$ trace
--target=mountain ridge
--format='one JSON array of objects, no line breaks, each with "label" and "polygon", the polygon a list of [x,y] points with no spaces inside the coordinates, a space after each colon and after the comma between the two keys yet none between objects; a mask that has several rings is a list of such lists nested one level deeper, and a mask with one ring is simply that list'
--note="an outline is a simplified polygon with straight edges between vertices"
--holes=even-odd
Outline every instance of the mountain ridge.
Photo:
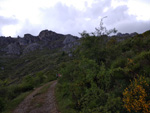
[{"label": "mountain ridge", "polygon": [[67,35],[59,34],[55,32],[48,30],[44,30],[40,32],[38,36],[34,36],[30,34],[24,34],[24,37],[19,37],[19,36],[15,38],[9,37],[0,36],[0,53],[4,55],[19,55],[19,56],[36,50],[40,50],[45,48],[50,49],[56,49],[61,48],[64,50],[62,51],[67,51],[75,45],[79,44],[77,42],[78,39],[80,39],[76,36],[71,35],[69,34]]}]

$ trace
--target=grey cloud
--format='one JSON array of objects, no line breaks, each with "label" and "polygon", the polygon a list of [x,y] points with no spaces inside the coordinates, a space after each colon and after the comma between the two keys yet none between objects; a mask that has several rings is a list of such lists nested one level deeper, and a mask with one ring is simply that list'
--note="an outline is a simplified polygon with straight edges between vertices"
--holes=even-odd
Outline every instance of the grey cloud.
[{"label": "grey cloud", "polygon": [[12,17],[8,18],[1,16],[0,17],[0,26],[8,25],[13,24],[17,24],[18,20],[16,18]]},{"label": "grey cloud", "polygon": [[109,16],[108,17],[105,21],[107,25],[115,25],[121,23],[123,23],[127,21],[134,21],[132,20],[136,21],[136,17],[132,15],[130,15],[127,13],[128,7],[125,5],[121,6],[120,6],[114,9],[112,8],[111,7],[107,13],[106,11],[105,15]]},{"label": "grey cloud", "polygon": [[1,30],[3,26],[8,25],[13,25],[18,23],[18,20],[16,18],[12,17],[8,18],[1,16],[0,17],[0,37],[2,35]]},{"label": "grey cloud", "polygon": [[[86,10],[82,11],[79,10],[72,6],[70,6],[70,7],[66,5],[61,3],[57,3],[54,7],[48,8],[40,9],[40,14],[42,14],[38,17],[41,19],[41,25],[34,25],[27,20],[19,31],[17,31],[17,35],[23,36],[23,34],[28,33],[32,34],[33,35],[38,35],[38,33],[42,30],[47,29],[52,30],[59,33],[67,34],[71,34],[79,36],[79,32],[81,32],[85,30],[89,32],[93,32],[95,27],[98,27],[100,21],[99,17],[103,17],[108,16],[108,18],[104,19],[104,24],[109,28],[113,28],[115,27],[120,32],[135,32],[133,31],[139,32],[143,32],[149,29],[150,23],[150,21],[142,22],[143,21],[138,21],[136,20],[136,16],[127,14],[129,8],[125,5],[119,6],[115,8],[115,9],[111,7],[111,0],[95,0],[93,4],[89,8],[86,2],[85,3]],[[16,24],[17,20],[14,19],[16,18],[7,19],[3,17],[0,16],[0,26],[2,26],[10,24]],[[103,12],[104,8],[105,8],[107,7],[109,8],[107,12]],[[2,20],[4,21],[2,23],[1,19]],[[128,0],[123,0],[126,1]]]},{"label": "grey cloud", "polygon": [[[42,14],[42,18],[43,24],[46,29],[55,30],[57,32],[68,33],[66,34],[70,33],[77,32],[76,25],[77,27],[79,23],[78,22],[79,19],[83,17],[81,17],[81,12],[77,10],[73,7],[69,7],[60,3],[57,3],[55,7],[51,8],[43,9],[41,9]],[[76,31],[73,31],[74,30]]]},{"label": "grey cloud", "polygon": [[[138,32],[140,33],[150,29],[150,21],[137,21],[136,16],[134,15],[129,15],[128,12],[128,6],[125,5],[119,6],[115,8],[111,7],[111,0],[103,1],[99,0],[95,0],[98,1],[94,4],[92,4],[92,7],[85,12],[87,14],[84,16],[90,17],[91,19],[90,23],[94,24],[95,25],[88,24],[86,25],[88,26],[87,29],[89,29],[89,27],[95,27],[93,26],[98,27],[96,25],[98,25],[100,21],[101,20],[97,18],[100,17],[98,16],[103,17],[107,16],[107,18],[103,20],[104,24],[108,29],[116,27],[115,28],[120,32],[127,32],[129,33],[134,32]],[[107,12],[103,12],[103,9],[106,7],[108,7],[108,11]],[[117,0],[120,1],[129,1],[127,0]],[[93,21],[98,22],[97,24],[95,23],[93,23]],[[145,0],[145,2],[149,2],[149,0]]]},{"label": "grey cloud", "polygon": [[31,24],[29,20],[26,20],[22,26],[21,29],[20,28],[18,32],[17,30],[17,35],[23,37],[25,33],[26,34],[28,33],[35,36],[37,36],[42,29],[40,25],[33,25],[32,22]]},{"label": "grey cloud", "polygon": [[117,25],[117,27],[120,32],[125,32],[123,33],[127,32],[130,33],[135,32],[142,33],[148,30],[150,30],[150,21],[128,21],[128,22]]},{"label": "grey cloud", "polygon": [[150,29],[150,21],[139,21],[137,20],[135,15],[129,15],[128,12],[128,7],[125,5],[121,5],[123,6],[119,6],[114,9],[111,6],[107,12],[100,14],[102,15],[104,16],[102,17],[107,16],[109,17],[104,20],[104,25],[105,23],[106,27],[110,28],[114,28],[114,27],[120,32],[128,33],[135,32],[141,33],[145,31]]},{"label": "grey cloud", "polygon": [[94,0],[96,1],[92,4],[91,8],[86,7],[88,8],[87,9],[85,13],[86,15],[92,18],[99,18],[97,17],[102,16],[103,10],[105,7],[110,7],[111,3],[111,0],[102,0],[104,1],[100,0]]},{"label": "grey cloud", "polygon": [[[86,30],[92,32],[91,30],[94,30],[95,27],[97,27],[98,23],[95,22],[99,22],[98,17],[101,16],[104,7],[109,7],[111,3],[111,1],[109,0],[101,1],[103,0],[95,0],[91,7],[88,7],[85,1],[86,10],[84,12],[77,9],[71,6],[69,7],[60,3],[56,4],[53,8],[41,9],[42,15],[43,19],[42,17],[44,27],[46,27],[48,29],[55,30],[56,32],[67,33],[67,34],[70,33],[74,35],[79,35],[78,31],[79,32],[83,32],[81,31]],[[84,19],[89,18],[92,20],[87,21]]]}]

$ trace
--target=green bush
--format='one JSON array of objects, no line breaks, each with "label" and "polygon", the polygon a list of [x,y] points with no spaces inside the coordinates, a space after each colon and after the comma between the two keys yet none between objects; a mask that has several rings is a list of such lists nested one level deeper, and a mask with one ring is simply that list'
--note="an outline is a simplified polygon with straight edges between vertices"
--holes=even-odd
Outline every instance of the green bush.
[{"label": "green bush", "polygon": [[134,60],[134,65],[130,67],[132,70],[139,74],[141,74],[149,76],[150,70],[150,64],[149,66],[150,62],[150,52],[148,51],[144,51],[142,52],[136,56],[134,57],[133,62]]},{"label": "green bush", "polygon": [[123,103],[120,97],[116,97],[112,94],[109,94],[108,97],[107,101],[104,107],[102,107],[102,113],[120,113],[124,112],[124,111],[123,107],[122,109]]},{"label": "green bush", "polygon": [[122,68],[126,66],[127,60],[126,58],[122,57],[121,57],[117,59],[112,62],[111,67],[112,68],[116,68],[121,67]]},{"label": "green bush", "polygon": [[142,34],[142,35],[147,38],[149,38],[150,36],[150,30],[145,32]]},{"label": "green bush", "polygon": [[87,90],[84,96],[79,100],[78,105],[81,106],[81,112],[85,113],[89,113],[94,112],[94,113],[98,112],[96,113],[100,112],[100,111],[99,107],[102,106],[104,106],[106,104],[108,96],[107,98],[107,96],[104,91],[100,89],[95,87],[96,88],[92,87],[91,89]]},{"label": "green bush", "polygon": [[0,112],[4,111],[5,106],[5,102],[4,98],[1,98],[0,96]]}]

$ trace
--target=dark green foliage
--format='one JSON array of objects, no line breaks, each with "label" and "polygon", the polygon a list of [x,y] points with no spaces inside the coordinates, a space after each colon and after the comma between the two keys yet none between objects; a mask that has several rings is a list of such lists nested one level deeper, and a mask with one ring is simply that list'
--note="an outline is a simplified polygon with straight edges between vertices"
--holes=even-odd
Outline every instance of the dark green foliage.
[{"label": "dark green foliage", "polygon": [[[9,108],[9,106],[5,103],[10,103],[10,106],[14,103],[18,103],[20,102],[15,100],[19,100],[24,99],[20,95],[25,94],[29,91],[43,83],[56,79],[56,73],[60,73],[63,77],[58,78],[58,86],[56,90],[56,94],[59,106],[62,113],[129,113],[123,106],[123,101],[122,101],[124,89],[128,87],[131,81],[132,81],[139,76],[144,76],[150,84],[150,51],[150,34],[148,30],[147,32],[131,37],[122,38],[113,36],[114,37],[109,37],[105,35],[98,36],[94,35],[90,36],[88,33],[84,32],[83,37],[80,41],[80,46],[73,53],[73,57],[68,57],[66,52],[52,51],[47,50],[37,51],[33,52],[18,58],[9,58],[0,57],[0,67],[2,67],[0,70],[0,111],[3,111]],[[146,89],[148,95],[150,94],[150,90]],[[149,100],[149,97],[145,99]]]},{"label": "dark green foliage", "polygon": [[5,107],[5,103],[4,99],[0,98],[0,112],[2,112],[3,111]]},{"label": "dark green foliage", "polygon": [[[124,90],[137,75],[144,76],[146,77],[147,81],[150,81],[150,51],[149,53],[150,47],[150,35],[149,31],[148,31],[140,35],[137,35],[131,38],[127,37],[121,41],[119,37],[113,37],[110,39],[106,36],[102,36],[98,37],[94,36],[91,36],[85,32],[81,40],[81,44],[74,54],[75,57],[71,62],[63,63],[61,69],[61,74],[63,75],[59,80],[57,91],[57,96],[59,103],[61,107],[62,113],[72,113],[70,112],[81,113],[129,113],[123,106],[122,95]],[[146,93],[150,94],[150,92]]]},{"label": "dark green foliage", "polygon": [[145,32],[144,31],[143,35],[145,38],[149,38],[150,34],[150,30],[149,30]]}]

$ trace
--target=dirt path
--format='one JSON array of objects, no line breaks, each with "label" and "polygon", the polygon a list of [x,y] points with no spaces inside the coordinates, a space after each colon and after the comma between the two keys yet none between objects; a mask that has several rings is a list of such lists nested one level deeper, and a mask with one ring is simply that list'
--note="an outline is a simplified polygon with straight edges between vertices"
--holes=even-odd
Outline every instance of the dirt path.
[{"label": "dirt path", "polygon": [[[20,103],[20,105],[12,112],[15,113],[59,113],[57,109],[57,107],[55,97],[54,95],[55,87],[57,83],[57,81],[53,81],[49,83],[47,83],[47,84],[36,89],[28,96],[24,99],[24,101]],[[48,90],[48,91],[46,90],[45,92],[44,90],[47,86]]]}]

